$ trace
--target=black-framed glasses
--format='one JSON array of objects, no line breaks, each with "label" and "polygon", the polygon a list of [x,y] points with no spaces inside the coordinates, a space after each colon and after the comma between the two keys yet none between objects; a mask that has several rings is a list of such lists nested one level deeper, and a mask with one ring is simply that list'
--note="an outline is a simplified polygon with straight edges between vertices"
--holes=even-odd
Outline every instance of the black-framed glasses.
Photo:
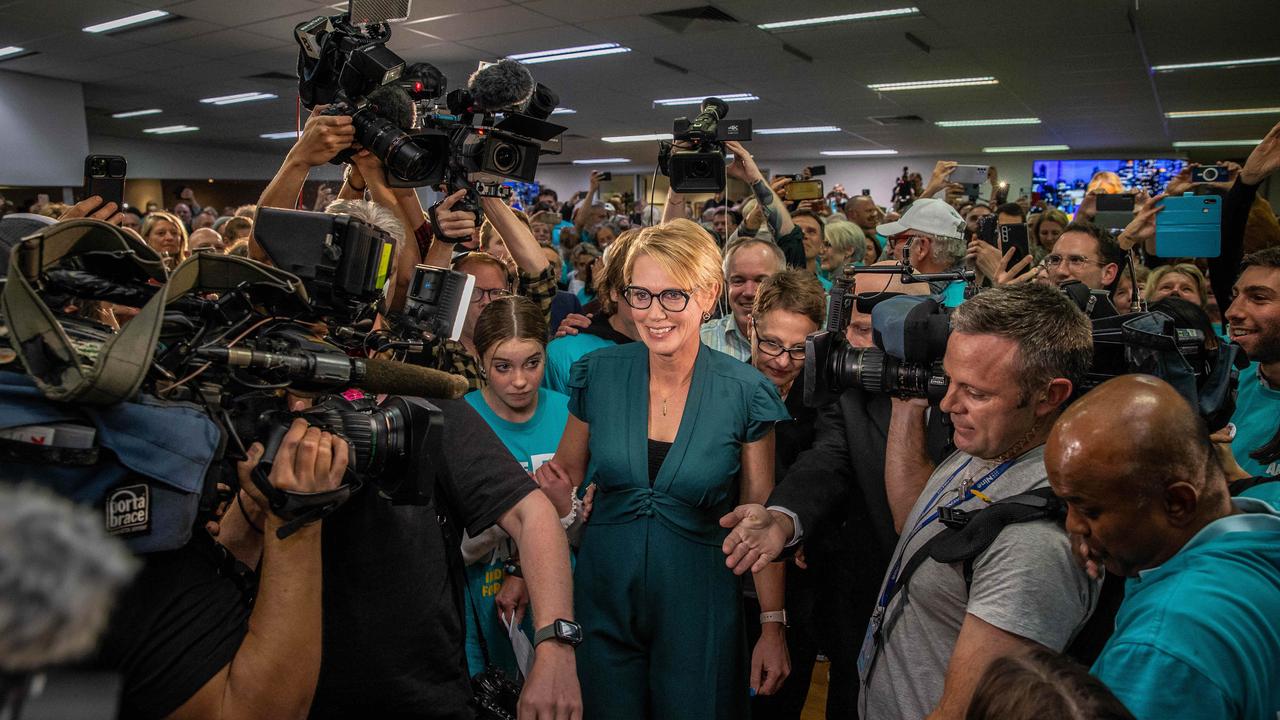
[{"label": "black-framed glasses", "polygon": [[1072,270],[1080,270],[1089,265],[1105,266],[1107,263],[1096,261],[1084,256],[1072,255],[1050,254],[1043,259],[1042,263],[1046,268],[1051,269],[1058,267],[1065,261]]},{"label": "black-framed glasses", "polygon": [[626,286],[622,292],[622,297],[627,304],[634,309],[643,310],[651,307],[655,296],[661,307],[668,312],[682,312],[687,306],[692,294],[682,290],[671,288],[662,290],[656,293],[648,289],[636,286]]},{"label": "black-framed glasses", "polygon": [[505,288],[493,288],[487,289],[478,287],[474,287],[472,292],[471,303],[493,302],[495,300],[506,297],[510,297],[514,294],[509,290]]},{"label": "black-framed glasses", "polygon": [[772,340],[757,338],[757,346],[761,352],[771,357],[779,357],[785,353],[793,360],[803,362],[805,359],[805,345],[799,345],[790,347],[784,346]]}]

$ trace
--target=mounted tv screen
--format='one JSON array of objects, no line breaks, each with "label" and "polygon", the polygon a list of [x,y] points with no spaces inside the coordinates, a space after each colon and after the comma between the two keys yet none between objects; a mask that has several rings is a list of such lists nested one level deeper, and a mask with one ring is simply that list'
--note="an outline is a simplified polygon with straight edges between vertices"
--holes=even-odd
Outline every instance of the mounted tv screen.
[{"label": "mounted tv screen", "polygon": [[1084,198],[1089,181],[1099,172],[1116,172],[1127,191],[1144,191],[1153,196],[1162,191],[1169,180],[1183,168],[1185,161],[1177,159],[1125,159],[1107,160],[1090,159],[1086,160],[1036,160],[1033,164],[1032,191],[1044,199],[1046,204],[1057,207],[1071,216]]}]

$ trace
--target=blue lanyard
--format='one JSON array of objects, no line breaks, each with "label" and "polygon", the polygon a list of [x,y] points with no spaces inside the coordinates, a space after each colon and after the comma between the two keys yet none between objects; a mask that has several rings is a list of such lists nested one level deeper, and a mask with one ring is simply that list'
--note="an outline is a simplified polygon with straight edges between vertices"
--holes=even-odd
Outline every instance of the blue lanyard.
[{"label": "blue lanyard", "polygon": [[[878,608],[882,610],[887,607],[898,581],[907,547],[917,534],[939,517],[940,511],[936,507],[931,513],[919,521],[901,544],[902,551],[898,555],[889,573],[885,587],[878,602]],[[948,508],[954,507],[974,496],[971,491],[975,489],[981,492],[992,484],[1018,461],[1012,458],[995,467],[959,496],[944,506]],[[972,462],[972,456],[952,473],[924,507],[935,506],[941,496],[950,489],[952,480]]]}]

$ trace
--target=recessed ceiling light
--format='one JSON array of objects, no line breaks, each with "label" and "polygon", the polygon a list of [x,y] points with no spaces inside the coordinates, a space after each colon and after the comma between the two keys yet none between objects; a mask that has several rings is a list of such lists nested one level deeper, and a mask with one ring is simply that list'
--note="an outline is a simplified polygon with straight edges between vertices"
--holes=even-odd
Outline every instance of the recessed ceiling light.
[{"label": "recessed ceiling light", "polygon": [[1230,140],[1208,141],[1181,141],[1172,143],[1174,148],[1215,147],[1244,146],[1249,146],[1261,144],[1262,139],[1254,139],[1252,140]]},{"label": "recessed ceiling light", "polygon": [[1280,63],[1280,56],[1273,57],[1249,58],[1243,59],[1162,65],[1152,66],[1151,71],[1164,72],[1186,69],[1232,67],[1250,65]]},{"label": "recessed ceiling light", "polygon": [[610,143],[622,143],[652,141],[672,140],[674,136],[670,133],[656,133],[649,134],[622,136],[613,136],[600,138],[602,141]]},{"label": "recessed ceiling light", "polygon": [[922,81],[872,84],[867,87],[878,92],[886,92],[908,90],[990,85],[998,84],[998,80],[990,76],[962,78]]},{"label": "recessed ceiling light", "polygon": [[576,114],[578,111],[571,109],[567,108],[563,108],[557,107],[551,113],[551,115],[572,114]]},{"label": "recessed ceiling light", "polygon": [[597,56],[631,52],[630,48],[620,46],[617,42],[597,44],[510,55],[508,59],[515,60],[525,64],[532,64],[574,59]]},{"label": "recessed ceiling light", "polygon": [[226,105],[268,99],[273,99],[278,96],[270,93],[252,92],[246,92],[232,95],[206,98],[200,100],[201,103],[217,105]]},{"label": "recessed ceiling light", "polygon": [[605,164],[615,164],[630,163],[631,161],[626,158],[600,158],[596,159],[573,160],[572,163],[578,165]]},{"label": "recessed ceiling light", "polygon": [[153,10],[82,28],[84,32],[93,33],[103,33],[157,20],[171,16],[167,11]]},{"label": "recessed ceiling light", "polygon": [[1066,145],[1033,145],[1025,146],[989,147],[983,148],[983,153],[1008,153],[1031,152],[1057,152],[1070,150],[1070,147]]},{"label": "recessed ceiling light", "polygon": [[914,15],[920,12],[916,7],[901,8],[830,16],[758,24],[757,27],[764,30],[772,30],[815,25],[875,19],[881,18]]},{"label": "recessed ceiling light", "polygon": [[0,58],[4,58],[21,54],[25,52],[25,49],[17,46],[9,46],[5,47],[0,47]]},{"label": "recessed ceiling light", "polygon": [[1008,118],[977,120],[936,121],[935,125],[948,128],[955,127],[1007,126],[1012,125],[1036,125],[1042,123],[1039,118],[1031,117],[1026,118]]},{"label": "recessed ceiling light", "polygon": [[881,148],[883,149],[845,150],[828,150],[820,151],[820,155],[841,157],[842,156],[867,156],[890,155],[896,155],[897,151],[893,149]]},{"label": "recessed ceiling light", "polygon": [[758,100],[760,98],[750,93],[731,93],[729,94],[719,94],[680,98],[660,99],[652,102],[656,105],[669,106],[692,105],[699,105],[708,97],[716,97],[726,102],[745,102]]},{"label": "recessed ceiling light", "polygon": [[198,127],[185,125],[174,125],[145,129],[142,131],[145,133],[161,135],[194,131],[198,130]]},{"label": "recessed ceiling light", "polygon": [[1270,107],[1266,108],[1227,109],[1213,110],[1183,111],[1166,112],[1165,116],[1172,119],[1185,118],[1196,118],[1215,117],[1280,114],[1280,107]]},{"label": "recessed ceiling light", "polygon": [[291,130],[291,131],[268,133],[258,136],[265,139],[279,140],[284,139],[295,139],[300,136],[298,130]]},{"label": "recessed ceiling light", "polygon": [[162,113],[162,110],[157,108],[153,108],[149,109],[144,109],[115,113],[110,117],[119,119],[135,117],[158,114]]},{"label": "recessed ceiling light", "polygon": [[782,134],[826,133],[833,132],[839,132],[841,128],[833,126],[804,126],[801,127],[761,128],[754,130],[754,133],[763,135]]}]

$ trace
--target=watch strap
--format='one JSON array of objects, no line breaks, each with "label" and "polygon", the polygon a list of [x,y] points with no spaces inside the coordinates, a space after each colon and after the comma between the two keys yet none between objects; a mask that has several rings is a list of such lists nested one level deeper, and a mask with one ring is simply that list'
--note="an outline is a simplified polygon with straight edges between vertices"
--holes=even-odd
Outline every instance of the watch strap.
[{"label": "watch strap", "polygon": [[759,620],[762,625],[766,623],[780,623],[786,626],[787,624],[786,610],[779,610],[777,611],[768,611],[760,613]]},{"label": "watch strap", "polygon": [[553,621],[553,623],[535,631],[533,644],[536,646],[544,641],[556,638],[556,625]]}]

